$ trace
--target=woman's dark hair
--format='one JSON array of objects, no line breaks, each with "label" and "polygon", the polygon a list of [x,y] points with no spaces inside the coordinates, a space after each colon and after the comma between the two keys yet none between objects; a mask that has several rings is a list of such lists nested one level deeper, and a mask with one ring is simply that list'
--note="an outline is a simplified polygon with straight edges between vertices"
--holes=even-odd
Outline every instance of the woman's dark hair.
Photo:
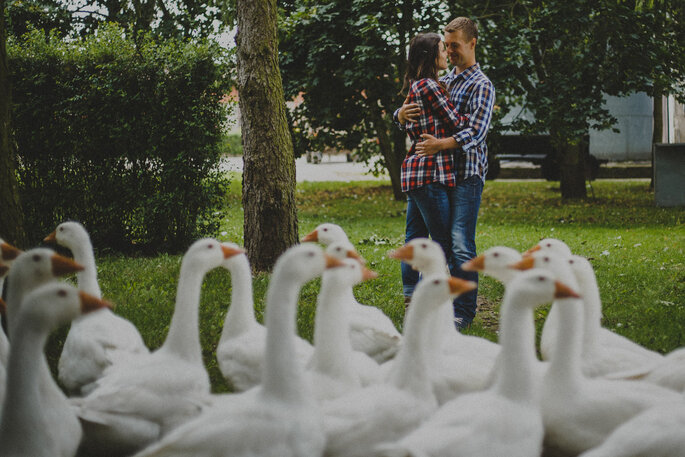
[{"label": "woman's dark hair", "polygon": [[402,93],[410,86],[411,82],[419,79],[428,78],[437,79],[438,73],[437,61],[439,54],[439,44],[443,39],[438,33],[421,33],[414,37],[410,42],[408,54],[408,62],[403,84]]}]

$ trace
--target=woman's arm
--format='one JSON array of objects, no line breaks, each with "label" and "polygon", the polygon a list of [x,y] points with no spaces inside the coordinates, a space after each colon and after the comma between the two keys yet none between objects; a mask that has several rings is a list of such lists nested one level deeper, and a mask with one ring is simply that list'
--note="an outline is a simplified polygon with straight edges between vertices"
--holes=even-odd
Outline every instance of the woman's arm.
[{"label": "woman's arm", "polygon": [[430,79],[422,80],[421,94],[424,99],[428,101],[430,107],[434,113],[435,117],[437,117],[445,127],[448,133],[455,134],[460,130],[465,127],[469,118],[459,113],[449,98],[447,93],[437,81]]}]

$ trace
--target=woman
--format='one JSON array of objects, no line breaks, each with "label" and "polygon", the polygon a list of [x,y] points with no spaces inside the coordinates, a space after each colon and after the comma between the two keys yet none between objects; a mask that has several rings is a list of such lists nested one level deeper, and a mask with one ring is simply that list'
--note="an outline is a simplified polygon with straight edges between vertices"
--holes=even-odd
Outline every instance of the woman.
[{"label": "woman", "polygon": [[[432,155],[416,154],[416,143],[422,141],[421,134],[429,134],[441,139],[450,136],[465,126],[467,118],[457,112],[450,100],[447,92],[438,79],[438,72],[447,69],[447,51],[441,36],[435,33],[418,34],[411,40],[408,55],[408,61],[403,90],[410,88],[405,103],[415,103],[419,105],[421,115],[418,122],[407,122],[405,127],[412,144],[402,164],[401,173],[402,191],[406,193],[408,199],[405,242],[420,237],[429,237],[441,245],[449,266],[454,262],[451,246],[449,188],[456,187],[456,150],[444,150]],[[406,306],[420,276],[408,264],[402,263],[402,280]]]}]

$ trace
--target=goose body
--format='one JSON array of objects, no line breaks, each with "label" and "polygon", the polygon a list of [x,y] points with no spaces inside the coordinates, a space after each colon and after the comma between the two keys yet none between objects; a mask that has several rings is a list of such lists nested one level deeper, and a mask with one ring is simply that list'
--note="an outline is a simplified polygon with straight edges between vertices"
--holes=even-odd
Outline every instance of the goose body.
[{"label": "goose body", "polygon": [[[565,298],[554,304],[559,311],[559,323],[556,346],[542,385],[542,410],[545,429],[545,446],[563,455],[576,455],[600,444],[619,426],[641,412],[655,405],[680,401],[680,395],[670,390],[638,381],[611,380],[600,378],[588,378],[582,372],[581,366],[583,330],[583,303],[579,298]],[[544,267],[561,280],[576,280],[568,260],[553,253],[533,253],[534,267]]]},{"label": "goose body", "polygon": [[[355,299],[351,290],[347,292],[354,300],[349,315],[350,324],[349,328],[352,347],[355,351],[364,352],[378,362],[382,363],[394,357],[399,347],[401,335],[390,318],[378,308],[360,303]],[[335,242],[343,245],[348,249],[339,251],[339,255],[332,251],[331,255],[338,255],[338,259],[351,256],[356,257],[363,261],[358,255],[350,254],[350,252],[357,253],[343,229],[339,225],[330,223],[323,223],[303,238],[302,242],[318,242],[328,247]]]},{"label": "goose body", "polygon": [[[438,400],[442,404],[463,393],[482,389],[486,386],[500,350],[499,345],[483,338],[462,334],[454,329],[452,313],[452,300],[446,300],[441,307],[434,312],[432,317],[433,329],[430,333],[432,341],[430,346],[434,348],[428,356],[431,367],[431,382]],[[400,248],[390,253],[390,257],[402,260],[421,272],[422,276],[437,275],[448,276],[447,267],[442,250],[438,244],[425,238],[416,238]]]},{"label": "goose body", "polygon": [[77,408],[77,413],[84,429],[84,449],[97,454],[106,448],[111,455],[127,455],[159,439],[171,430],[199,414],[209,402],[210,385],[208,376],[203,364],[199,338],[198,311],[201,287],[205,274],[212,269],[218,267],[230,253],[225,251],[217,240],[201,239],[192,244],[183,257],[179,279],[174,312],[168,334],[163,345],[154,352],[112,365],[101,378],[95,382],[96,386],[87,396],[73,400]]},{"label": "goose body", "polygon": [[[35,457],[46,456],[70,457],[76,454],[82,435],[82,431],[66,397],[58,389],[51,377],[44,376],[49,369],[43,350],[50,332],[58,326],[69,322],[80,314],[107,306],[106,302],[77,290],[66,284],[54,282],[36,288],[25,297],[15,317],[14,333],[8,367],[7,398],[0,420],[0,454],[6,457],[14,456],[18,457],[29,456]],[[52,383],[55,389],[45,390],[45,383]]]},{"label": "goose body", "polygon": [[[237,253],[226,259],[222,266],[230,271],[232,284],[231,303],[226,316],[220,340],[216,352],[217,361],[223,376],[231,385],[234,391],[241,392],[251,389],[260,383],[263,371],[264,357],[266,342],[266,328],[255,319],[254,309],[252,279],[249,261],[242,248],[233,243],[223,242],[224,247],[233,250]],[[303,366],[313,353],[313,346],[307,341],[297,335],[296,344],[297,359]]]},{"label": "goose body", "polygon": [[9,341],[5,333],[4,328],[6,324],[6,304],[2,299],[3,288],[5,279],[9,271],[12,261],[22,252],[0,238],[0,325],[0,353],[0,411],[4,402],[6,377],[6,368],[8,361],[10,348]]},{"label": "goose body", "polygon": [[430,341],[428,333],[432,330],[432,312],[452,297],[476,287],[474,283],[440,275],[426,278],[417,285],[411,300],[401,347],[394,360],[388,379],[385,383],[369,386],[324,403],[322,407],[327,440],[325,455],[329,457],[343,457],[368,456],[377,444],[399,439],[417,427],[437,409],[438,404],[429,381],[427,353],[431,348],[427,347]]},{"label": "goose body", "polygon": [[[136,355],[149,353],[137,328],[129,321],[115,314],[109,309],[103,309],[96,313],[90,313],[78,318],[73,322],[64,344],[58,364],[58,378],[69,392],[80,395],[86,393],[93,387],[92,383],[102,376],[104,370],[117,361],[124,360]],[[71,250],[75,260],[85,268],[77,274],[78,288],[97,297],[101,296],[92,244],[85,228],[80,223],[71,221],[60,224],[45,240],[54,242]]]},{"label": "goose body", "polygon": [[538,381],[533,368],[537,360],[535,353],[535,332],[532,313],[535,307],[550,301],[556,296],[573,295],[573,291],[555,281],[552,275],[541,270],[533,270],[519,276],[508,283],[503,300],[502,307],[500,342],[502,348],[501,357],[498,361],[500,376],[492,387],[484,391],[465,394],[446,403],[419,428],[397,442],[379,446],[378,455],[383,457],[404,456],[454,457],[507,455],[524,457],[540,455],[544,433],[538,395]]},{"label": "goose body", "polygon": [[322,454],[325,440],[320,413],[308,387],[301,365],[296,362],[296,311],[299,292],[303,285],[322,273],[325,268],[336,266],[338,261],[328,258],[318,246],[309,244],[293,246],[277,259],[267,293],[265,319],[267,338],[264,371],[261,385],[245,393],[224,395],[209,409],[200,416],[175,430],[161,441],[140,452],[136,457],[163,457],[182,456],[209,457],[228,455],[233,457],[252,456],[275,457],[318,456]]}]

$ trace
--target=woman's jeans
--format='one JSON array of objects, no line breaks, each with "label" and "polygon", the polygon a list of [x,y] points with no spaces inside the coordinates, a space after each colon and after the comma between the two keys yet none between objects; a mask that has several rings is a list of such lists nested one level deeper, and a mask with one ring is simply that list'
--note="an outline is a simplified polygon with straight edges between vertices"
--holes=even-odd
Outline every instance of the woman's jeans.
[{"label": "woman's jeans", "polygon": [[[443,248],[451,276],[478,282],[478,272],[466,272],[461,269],[460,265],[476,256],[475,232],[477,219],[483,188],[483,181],[477,176],[471,176],[453,188],[449,188],[439,183],[431,183],[408,192],[405,243],[420,237],[429,237]],[[476,313],[477,289],[457,297],[454,301],[454,314],[461,326],[470,324]],[[415,286],[419,279],[419,273],[411,268],[408,264],[402,263],[401,267],[404,296],[409,296],[413,293]]]}]

